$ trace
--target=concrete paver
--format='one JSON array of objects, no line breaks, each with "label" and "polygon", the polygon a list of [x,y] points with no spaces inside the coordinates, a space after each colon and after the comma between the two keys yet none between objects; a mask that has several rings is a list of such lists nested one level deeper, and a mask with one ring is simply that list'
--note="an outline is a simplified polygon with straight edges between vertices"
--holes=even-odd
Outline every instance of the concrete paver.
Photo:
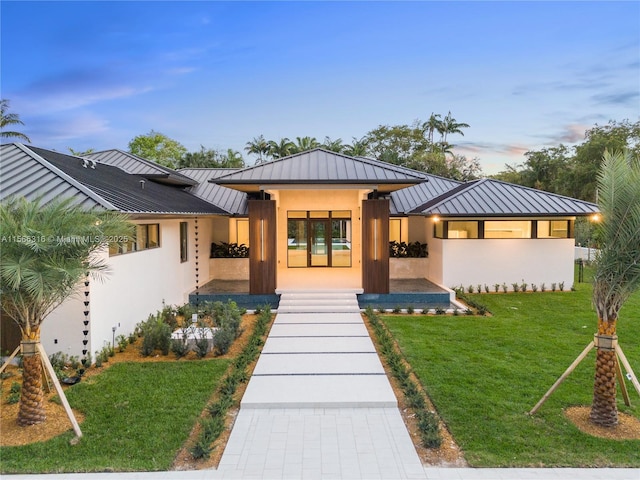
[{"label": "concrete paver", "polygon": [[339,374],[384,374],[384,370],[378,355],[374,352],[362,352],[345,354],[337,353],[332,354],[312,353],[300,353],[295,356],[295,361],[292,361],[292,355],[284,353],[265,354],[261,355],[254,370],[253,375],[286,374]]}]

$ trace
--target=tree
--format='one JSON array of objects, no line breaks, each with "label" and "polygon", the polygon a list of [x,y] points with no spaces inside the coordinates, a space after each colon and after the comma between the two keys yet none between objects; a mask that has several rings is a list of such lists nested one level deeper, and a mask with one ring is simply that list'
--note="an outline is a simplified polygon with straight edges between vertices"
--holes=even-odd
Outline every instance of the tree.
[{"label": "tree", "polygon": [[255,162],[259,164],[265,162],[264,157],[268,155],[270,150],[269,142],[266,141],[263,135],[254,138],[250,141],[246,143],[245,150],[249,153],[258,155],[258,160],[259,161]]},{"label": "tree", "polygon": [[130,152],[143,158],[154,161],[166,167],[174,168],[178,165],[181,158],[187,153],[187,149],[183,145],[161,133],[152,130],[144,135],[140,135],[133,138],[128,145]]},{"label": "tree", "polygon": [[357,137],[352,137],[352,142],[350,145],[346,145],[343,151],[347,155],[357,157],[365,157],[368,153],[368,145],[364,137],[360,139],[355,138]]},{"label": "tree", "polygon": [[278,142],[271,140],[268,141],[269,148],[268,155],[272,157],[272,159],[276,159],[288,156],[295,152],[296,147],[294,143],[289,140],[289,138],[285,137]]},{"label": "tree", "polygon": [[321,146],[315,137],[304,136],[306,137],[296,137],[296,143],[292,153],[298,153],[311,150],[317,148]]},{"label": "tree", "polygon": [[423,132],[427,134],[427,138],[429,142],[434,143],[434,132],[438,131],[441,135],[444,130],[443,125],[440,114],[434,114],[433,111],[428,120],[422,124]]},{"label": "tree", "polygon": [[450,110],[442,121],[440,130],[442,137],[440,142],[446,142],[448,134],[459,134],[465,136],[461,129],[471,127],[467,124],[458,122],[452,117],[451,111]]},{"label": "tree", "polygon": [[244,166],[244,160],[239,152],[229,149],[224,154],[214,149],[208,149],[201,145],[199,151],[186,153],[177,163],[176,168],[239,168]]},{"label": "tree", "polygon": [[[0,230],[2,237],[2,256],[0,260],[0,283],[2,294],[0,301],[3,312],[17,323],[21,331],[23,347],[39,343],[41,324],[50,313],[75,291],[80,281],[89,273],[99,276],[106,272],[106,264],[98,254],[107,244],[105,239],[133,234],[132,227],[120,213],[87,211],[73,204],[71,199],[43,204],[39,200],[29,201],[24,198],[11,198],[0,203]],[[42,365],[39,353],[26,353],[31,349],[23,348],[23,383],[18,416],[18,423],[23,426],[41,423],[46,419],[43,404],[42,375]]]},{"label": "tree", "polygon": [[68,147],[69,152],[73,155],[75,156],[82,157],[91,154],[95,152],[95,148],[89,148],[83,151],[79,150],[75,150],[71,147]]},{"label": "tree", "polygon": [[[594,279],[593,302],[598,315],[597,338],[616,337],[617,322],[620,309],[631,294],[640,289],[640,157],[634,157],[629,150],[613,153],[605,152],[597,180],[599,192],[599,204],[602,220],[596,227],[596,235],[601,244],[600,252],[596,259]],[[616,352],[602,346],[597,348],[593,399],[590,420],[597,425],[606,426],[614,426],[619,422],[616,401]]]},{"label": "tree", "polygon": [[325,136],[324,143],[320,146],[324,149],[338,153],[342,153],[346,147],[343,143],[342,139],[340,138],[333,140],[328,136]]},{"label": "tree", "polygon": [[0,138],[15,138],[23,140],[30,143],[30,140],[28,136],[22,133],[14,131],[5,131],[6,126],[19,125],[25,125],[20,119],[18,114],[14,113],[8,113],[9,107],[9,100],[3,98],[0,102]]}]

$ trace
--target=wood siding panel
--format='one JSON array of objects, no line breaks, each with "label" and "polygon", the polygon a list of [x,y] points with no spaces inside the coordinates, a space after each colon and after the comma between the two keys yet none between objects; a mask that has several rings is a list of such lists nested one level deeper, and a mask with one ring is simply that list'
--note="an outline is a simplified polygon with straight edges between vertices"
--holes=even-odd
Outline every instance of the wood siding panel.
[{"label": "wood siding panel", "polygon": [[363,287],[364,293],[389,293],[389,217],[389,200],[384,199],[364,200],[362,207],[362,257]]},{"label": "wood siding panel", "polygon": [[276,225],[276,205],[274,200],[251,200],[248,202],[249,220],[250,255],[249,267],[250,294],[274,294],[276,287],[276,271],[277,259],[276,236],[277,232]]}]

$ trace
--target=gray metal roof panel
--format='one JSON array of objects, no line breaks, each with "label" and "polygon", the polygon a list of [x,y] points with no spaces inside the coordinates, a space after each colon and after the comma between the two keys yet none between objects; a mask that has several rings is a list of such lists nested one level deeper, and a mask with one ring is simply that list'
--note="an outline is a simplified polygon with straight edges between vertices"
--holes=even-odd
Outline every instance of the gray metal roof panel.
[{"label": "gray metal roof panel", "polygon": [[428,181],[423,183],[395,191],[391,193],[390,212],[392,215],[405,214],[410,212],[419,206],[432,199],[462,184],[461,182],[429,174],[423,174]]},{"label": "gray metal roof panel", "polygon": [[136,214],[226,214],[227,212],[193,195],[181,188],[155,182],[151,180],[145,181],[143,185],[140,178],[114,166],[98,163],[92,168],[84,168],[83,159],[35,147],[28,147],[33,151],[59,170],[109,202],[122,212]]},{"label": "gray metal roof panel", "polygon": [[0,150],[0,200],[13,196],[26,198],[32,200],[40,198],[42,202],[46,203],[54,200],[72,198],[72,203],[88,209],[98,209],[117,210],[114,205],[45,160],[35,152],[21,144],[16,143],[1,145]]},{"label": "gray metal roof panel", "polygon": [[157,178],[161,181],[171,184],[182,185],[194,185],[194,182],[189,178],[181,174],[177,171],[133,154],[116,149],[102,151],[91,153],[83,156],[93,160],[120,168],[125,171],[131,174],[138,175],[148,178]]},{"label": "gray metal roof panel", "polygon": [[545,216],[588,215],[599,211],[598,206],[595,204],[543,191],[491,179],[483,179],[478,181],[469,182],[461,186],[432,199],[414,209],[411,213],[416,213],[447,216]]},{"label": "gray metal roof panel", "polygon": [[221,208],[234,215],[248,215],[248,206],[246,193],[235,190],[208,182],[212,179],[237,171],[239,169],[207,168],[194,168],[190,169],[182,169],[179,171],[199,183],[195,186],[190,188],[189,191],[200,198]]},{"label": "gray metal roof panel", "polygon": [[371,184],[413,184],[425,181],[425,177],[408,169],[385,163],[357,157],[351,157],[322,149],[314,149],[247,168],[216,179],[216,183],[223,184],[293,184],[297,183],[336,184],[360,183]]}]

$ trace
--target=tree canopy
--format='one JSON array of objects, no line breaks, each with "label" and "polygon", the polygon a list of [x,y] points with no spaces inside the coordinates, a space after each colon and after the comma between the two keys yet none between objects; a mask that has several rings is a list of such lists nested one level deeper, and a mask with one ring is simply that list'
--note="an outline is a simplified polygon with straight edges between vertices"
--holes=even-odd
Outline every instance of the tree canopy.
[{"label": "tree canopy", "polygon": [[183,156],[187,153],[187,149],[183,145],[161,133],[151,130],[148,134],[135,136],[129,143],[128,146],[130,152],[145,159],[154,161],[164,166],[175,168],[178,164]]},{"label": "tree canopy", "polygon": [[605,151],[613,152],[626,149],[634,156],[640,155],[640,121],[632,123],[627,120],[619,122],[611,120],[607,125],[597,125],[586,131],[584,141],[573,147],[562,145],[526,152],[523,165],[507,165],[505,170],[493,176],[495,178],[572,197],[594,202],[597,200],[597,175],[602,163]]}]

